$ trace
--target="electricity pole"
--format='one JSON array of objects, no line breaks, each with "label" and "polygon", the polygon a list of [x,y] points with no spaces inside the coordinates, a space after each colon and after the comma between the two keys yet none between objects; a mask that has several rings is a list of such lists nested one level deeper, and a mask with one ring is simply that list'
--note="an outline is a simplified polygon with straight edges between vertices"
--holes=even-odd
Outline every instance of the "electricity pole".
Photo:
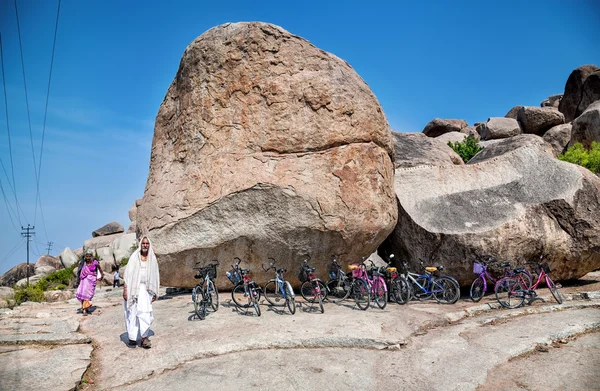
[{"label": "electricity pole", "polygon": [[32,231],[35,227],[28,224],[26,228],[22,227],[22,230],[27,232],[22,232],[21,235],[26,238],[27,242],[27,286],[29,286],[29,243],[31,239],[31,237],[36,233]]},{"label": "electricity pole", "polygon": [[49,251],[50,252],[53,245],[53,243],[54,242],[51,241],[47,242],[47,247],[48,245],[47,252],[48,250],[47,255],[49,255]]}]

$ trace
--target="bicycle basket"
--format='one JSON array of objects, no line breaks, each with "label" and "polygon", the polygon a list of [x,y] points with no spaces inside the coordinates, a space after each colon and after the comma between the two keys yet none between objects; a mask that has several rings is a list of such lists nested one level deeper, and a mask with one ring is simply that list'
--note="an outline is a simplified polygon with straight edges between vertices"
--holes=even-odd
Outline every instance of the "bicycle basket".
[{"label": "bicycle basket", "polygon": [[216,279],[217,277],[217,269],[216,265],[210,265],[206,267],[207,274],[209,275],[211,279]]},{"label": "bicycle basket", "polygon": [[473,273],[476,274],[480,274],[484,272],[484,268],[483,265],[477,262],[474,262],[473,269]]},{"label": "bicycle basket", "polygon": [[309,276],[307,271],[302,268],[301,268],[298,273],[297,276],[300,281],[301,282],[303,283],[309,280]]},{"label": "bicycle basket", "polygon": [[333,279],[337,278],[338,274],[339,268],[336,264],[332,263],[331,263],[327,265],[327,272],[330,278]]},{"label": "bicycle basket", "polygon": [[230,270],[232,271],[226,273],[227,276],[230,281],[233,285],[236,285],[242,281],[242,278],[239,272],[234,269]]}]

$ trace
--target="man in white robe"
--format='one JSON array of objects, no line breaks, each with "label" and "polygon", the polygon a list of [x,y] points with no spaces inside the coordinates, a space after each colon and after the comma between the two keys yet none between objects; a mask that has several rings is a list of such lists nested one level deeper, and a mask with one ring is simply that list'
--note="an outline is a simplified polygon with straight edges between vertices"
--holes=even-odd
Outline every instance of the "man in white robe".
[{"label": "man in white robe", "polygon": [[156,257],[152,249],[150,241],[147,236],[143,236],[139,246],[129,259],[124,274],[124,286],[123,293],[126,324],[130,346],[136,346],[138,336],[141,336],[141,346],[147,349],[152,346],[148,337],[153,318],[152,303],[156,300],[160,281],[158,265]]}]

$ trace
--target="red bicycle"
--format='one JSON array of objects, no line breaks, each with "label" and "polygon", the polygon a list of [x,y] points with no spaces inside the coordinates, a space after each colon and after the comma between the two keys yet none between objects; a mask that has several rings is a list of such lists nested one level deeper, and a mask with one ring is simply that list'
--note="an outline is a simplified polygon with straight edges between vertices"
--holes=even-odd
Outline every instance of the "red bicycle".
[{"label": "red bicycle", "polygon": [[527,262],[525,264],[532,264],[536,266],[536,273],[538,276],[536,281],[529,289],[526,282],[521,274],[511,277],[506,277],[499,280],[496,284],[495,292],[497,300],[503,307],[510,308],[517,308],[521,306],[526,299],[530,305],[537,298],[537,292],[535,291],[541,282],[544,280],[552,295],[558,304],[562,304],[563,300],[558,288],[549,275],[551,271],[547,262],[541,262],[549,255],[541,255],[539,261]]}]

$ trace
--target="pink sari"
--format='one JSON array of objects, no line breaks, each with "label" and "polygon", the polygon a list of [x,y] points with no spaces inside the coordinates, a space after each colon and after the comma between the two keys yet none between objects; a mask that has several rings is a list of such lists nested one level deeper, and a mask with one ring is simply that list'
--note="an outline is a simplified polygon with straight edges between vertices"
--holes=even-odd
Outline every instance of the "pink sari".
[{"label": "pink sari", "polygon": [[80,275],[80,283],[76,293],[76,297],[79,301],[84,302],[83,308],[87,308],[91,305],[91,301],[94,295],[97,281],[97,271],[98,261],[94,259],[91,264],[84,263]]}]

